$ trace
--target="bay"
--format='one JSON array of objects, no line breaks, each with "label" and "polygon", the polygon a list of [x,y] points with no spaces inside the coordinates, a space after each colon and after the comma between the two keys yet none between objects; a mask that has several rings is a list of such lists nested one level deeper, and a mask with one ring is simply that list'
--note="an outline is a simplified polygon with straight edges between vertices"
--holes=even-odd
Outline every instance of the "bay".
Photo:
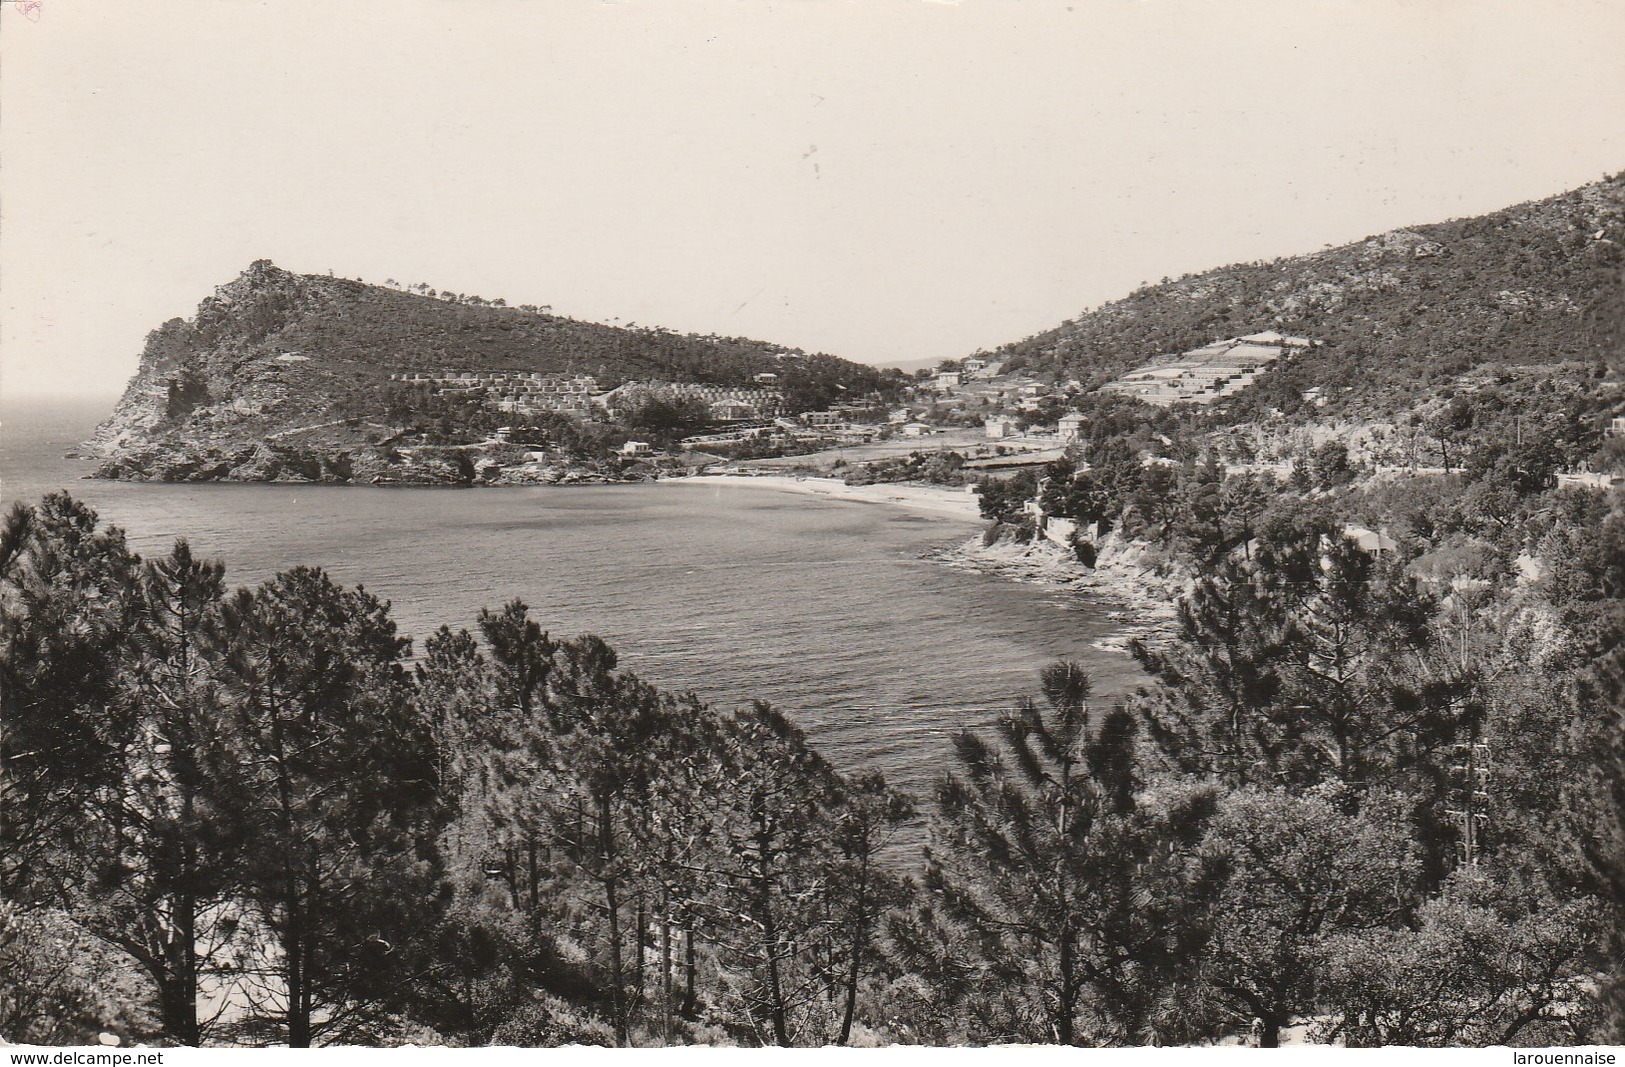
[{"label": "bay", "polygon": [[184,536],[199,554],[225,559],[229,582],[253,585],[294,564],[314,564],[389,601],[398,625],[419,641],[442,623],[473,629],[479,609],[519,597],[556,637],[595,632],[619,650],[621,666],[656,684],[727,707],[762,698],[786,710],[841,770],[876,770],[923,801],[952,761],[951,735],[960,728],[985,726],[1036,686],[1039,668],[1059,658],[1077,659],[1090,669],[1102,701],[1131,690],[1142,678],[1128,656],[1091,647],[1118,628],[1105,605],[1083,596],[950,568],[923,557],[977,532],[974,523],[878,504],[829,500],[747,486],[670,483],[614,486],[457,489],[130,483],[82,480],[93,464],[68,457],[110,407],[108,403],[62,402],[0,408],[0,500],[32,502],[45,492],[64,488],[126,531],[135,551],[156,556]]}]

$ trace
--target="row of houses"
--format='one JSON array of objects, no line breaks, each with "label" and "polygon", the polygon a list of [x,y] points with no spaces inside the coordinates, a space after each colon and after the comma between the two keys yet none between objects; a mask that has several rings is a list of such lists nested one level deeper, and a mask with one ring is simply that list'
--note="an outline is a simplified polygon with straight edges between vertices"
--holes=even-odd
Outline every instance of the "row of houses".
[{"label": "row of houses", "polygon": [[995,381],[986,375],[968,375],[960,371],[944,371],[937,374],[929,383],[933,391],[945,398],[963,397],[981,399],[988,402],[1015,406],[1027,410],[1035,409],[1041,400],[1055,392],[1082,388],[1081,382],[1071,381],[1052,387],[1031,378],[1018,378]]},{"label": "row of houses", "polygon": [[418,373],[391,374],[391,381],[445,395],[484,393],[489,406],[498,411],[516,414],[534,414],[552,412],[583,416],[592,410],[595,398],[600,392],[596,378],[591,375],[574,375],[564,376],[522,372],[464,372],[456,374]]},{"label": "row of houses", "polygon": [[591,375],[574,375],[564,376],[525,372],[474,371],[442,374],[418,372],[392,373],[389,378],[393,382],[436,389],[471,391],[477,389],[491,389],[529,393],[598,393],[597,379]]},{"label": "row of houses", "polygon": [[711,417],[720,421],[770,418],[782,413],[783,396],[775,388],[777,374],[757,374],[753,386],[732,386],[697,383],[633,382],[602,391],[593,375],[546,375],[537,373],[476,371],[451,374],[408,372],[391,374],[390,381],[431,391],[439,395],[484,393],[487,405],[500,412],[524,415],[552,412],[583,416],[598,410],[614,417],[652,399],[700,401],[709,406]]},{"label": "row of houses", "polygon": [[708,406],[711,418],[720,421],[729,421],[771,418],[782,414],[784,396],[776,390],[760,386],[735,386],[698,383],[653,382],[630,382],[602,394],[594,400],[612,418],[652,400],[701,402]]},{"label": "row of houses", "polygon": [[[998,415],[984,419],[984,431],[988,439],[998,440],[1024,435],[1019,422],[1014,417],[1006,415]],[[1056,436],[1062,442],[1070,443],[1081,438],[1083,425],[1088,421],[1087,417],[1076,412],[1071,412],[1058,418]]]},{"label": "row of houses", "polygon": [[931,380],[931,387],[940,392],[950,392],[974,382],[982,382],[994,380],[1003,371],[1003,361],[993,361],[977,357],[970,357],[962,360],[958,370],[939,370]]},{"label": "row of houses", "polygon": [[837,429],[855,425],[878,425],[886,421],[896,422],[908,421],[907,410],[889,412],[877,398],[856,402],[835,404],[824,410],[802,412],[799,417],[805,425],[816,428]]}]

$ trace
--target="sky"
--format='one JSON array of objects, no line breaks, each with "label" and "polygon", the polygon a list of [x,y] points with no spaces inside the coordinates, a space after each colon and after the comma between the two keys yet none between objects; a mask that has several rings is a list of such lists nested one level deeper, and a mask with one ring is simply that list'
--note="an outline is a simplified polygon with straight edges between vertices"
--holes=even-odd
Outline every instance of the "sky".
[{"label": "sky", "polygon": [[1615,0],[861,0],[276,0],[0,0],[0,398],[115,394],[134,372],[145,336],[262,257],[294,271],[413,283],[552,308],[578,318],[747,336],[877,364],[953,358],[1044,330],[1146,282],[1233,262],[1306,252],[1402,226],[1468,215],[1560,192],[1625,169],[1625,5]]}]

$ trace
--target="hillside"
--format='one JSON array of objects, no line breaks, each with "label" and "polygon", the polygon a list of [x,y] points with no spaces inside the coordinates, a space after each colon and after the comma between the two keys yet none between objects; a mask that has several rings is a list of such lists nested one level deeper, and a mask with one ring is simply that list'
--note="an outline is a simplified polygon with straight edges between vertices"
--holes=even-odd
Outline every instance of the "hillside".
[{"label": "hillside", "polygon": [[773,372],[791,411],[821,407],[844,395],[882,389],[890,379],[874,368],[747,339],[685,335],[666,330],[622,328],[574,320],[535,309],[449,299],[339,278],[292,274],[262,259],[202,302],[191,320],[172,319],[150,334],[139,367],[117,407],[88,447],[114,460],[103,472],[108,476],[194,479],[275,477],[248,452],[310,443],[326,457],[296,466],[317,479],[347,481],[353,453],[392,436],[390,375],[402,372],[512,371],[595,374],[601,387],[644,379],[742,385],[758,373]]},{"label": "hillside", "polygon": [[1403,411],[1480,369],[1567,366],[1566,374],[1588,374],[1600,361],[1618,367],[1625,338],[1625,174],[1571,192],[1472,218],[1394,231],[1333,249],[1267,262],[1232,265],[1143,288],[1052,329],[998,349],[993,358],[1014,359],[1013,367],[1079,379],[1095,387],[1158,355],[1193,349],[1212,340],[1272,329],[1325,342],[1280,366],[1230,406],[1233,419],[1248,420],[1271,406],[1291,411],[1303,390],[1318,386],[1330,400],[1328,414],[1381,416]]}]

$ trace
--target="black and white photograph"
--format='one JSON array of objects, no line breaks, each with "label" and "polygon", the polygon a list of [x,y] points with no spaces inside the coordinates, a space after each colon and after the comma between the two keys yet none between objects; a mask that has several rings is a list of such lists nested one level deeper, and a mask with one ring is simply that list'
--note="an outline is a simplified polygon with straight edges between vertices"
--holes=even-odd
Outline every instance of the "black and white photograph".
[{"label": "black and white photograph", "polygon": [[1611,0],[0,0],[0,1044],[9,1063],[133,1066],[311,1047],[452,1063],[494,1049],[627,1049],[704,1064],[724,1049],[867,1049],[889,1061],[1124,1048],[1140,1059],[1272,1049],[1320,1063],[1336,1048],[1495,1049],[1494,1063],[1608,1064],[1625,1051],[1625,4]]}]

